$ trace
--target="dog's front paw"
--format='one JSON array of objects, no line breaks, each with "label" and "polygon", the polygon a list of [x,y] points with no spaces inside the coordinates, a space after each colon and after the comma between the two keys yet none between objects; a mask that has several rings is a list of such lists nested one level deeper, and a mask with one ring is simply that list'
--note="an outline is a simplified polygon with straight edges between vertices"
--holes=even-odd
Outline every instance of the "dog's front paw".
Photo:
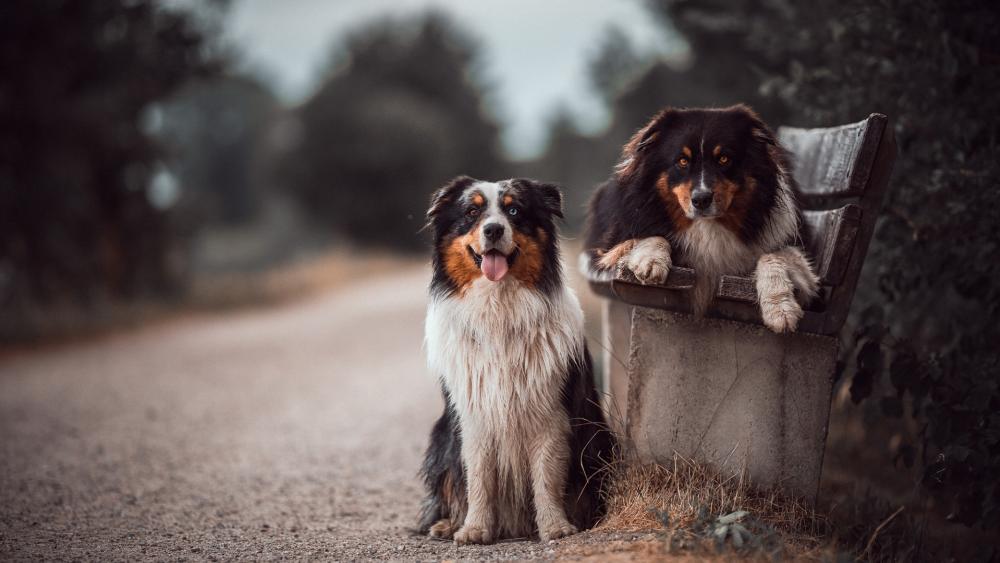
[{"label": "dog's front paw", "polygon": [[578,529],[567,521],[563,520],[563,521],[541,526],[539,530],[539,536],[542,541],[546,541],[561,538],[578,533]]},{"label": "dog's front paw", "polygon": [[790,292],[761,298],[760,307],[763,323],[771,330],[776,333],[794,332],[804,312],[792,293]]},{"label": "dog's front paw", "polygon": [[639,241],[625,259],[624,266],[630,270],[641,283],[648,284],[661,284],[665,282],[668,276],[671,265],[670,246],[666,239],[662,237],[648,237]]},{"label": "dog's front paw", "polygon": [[457,545],[476,544],[489,544],[493,542],[493,533],[485,526],[476,525],[467,523],[454,534],[454,540]]},{"label": "dog's front paw", "polygon": [[454,533],[454,529],[451,520],[445,517],[444,519],[438,520],[435,524],[431,526],[428,533],[430,537],[434,538],[449,539],[453,537]]}]

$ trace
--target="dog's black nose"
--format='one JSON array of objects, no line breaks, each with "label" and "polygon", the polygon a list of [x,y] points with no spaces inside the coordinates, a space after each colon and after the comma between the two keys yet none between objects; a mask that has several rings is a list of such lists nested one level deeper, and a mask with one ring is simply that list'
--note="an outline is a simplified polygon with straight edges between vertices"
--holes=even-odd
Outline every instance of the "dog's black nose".
[{"label": "dog's black nose", "polygon": [[705,191],[697,192],[693,193],[691,201],[694,207],[699,210],[705,210],[713,203],[713,193],[707,190]]},{"label": "dog's black nose", "polygon": [[503,234],[504,230],[504,226],[498,223],[490,223],[492,224],[485,225],[483,231],[484,236],[491,242],[495,242],[499,240]]}]

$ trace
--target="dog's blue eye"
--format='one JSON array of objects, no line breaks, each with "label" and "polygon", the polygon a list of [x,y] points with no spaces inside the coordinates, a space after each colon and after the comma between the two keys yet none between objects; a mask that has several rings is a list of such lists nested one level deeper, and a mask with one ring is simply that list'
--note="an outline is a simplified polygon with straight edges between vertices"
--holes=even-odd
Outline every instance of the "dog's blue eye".
[{"label": "dog's blue eye", "polygon": [[513,216],[517,215],[518,211],[518,209],[514,207],[510,207],[507,211],[509,215]]}]

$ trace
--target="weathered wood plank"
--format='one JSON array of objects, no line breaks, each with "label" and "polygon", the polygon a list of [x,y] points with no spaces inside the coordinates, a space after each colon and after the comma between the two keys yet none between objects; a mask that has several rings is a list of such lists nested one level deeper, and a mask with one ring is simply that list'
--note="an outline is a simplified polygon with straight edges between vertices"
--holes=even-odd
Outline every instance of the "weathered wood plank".
[{"label": "weathered wood plank", "polygon": [[823,331],[828,334],[836,334],[846,321],[871,240],[874,233],[876,221],[881,211],[895,160],[897,148],[892,128],[887,126],[885,116],[877,116],[882,119],[872,122],[879,125],[876,137],[880,140],[876,145],[866,184],[859,202],[862,210],[862,216],[858,224],[853,247],[845,259],[847,264],[843,267],[843,275],[838,284],[834,286],[827,301],[826,324]]},{"label": "weathered wood plank", "polygon": [[802,195],[807,199],[813,197],[860,197],[865,190],[879,144],[882,130],[887,118],[880,114],[872,114],[867,120],[839,127],[806,129],[787,127],[778,128],[778,136],[781,143],[793,155],[793,172]]},{"label": "weathered wood plank", "polygon": [[757,294],[753,278],[744,276],[728,275],[723,275],[720,280],[719,287],[716,294],[716,299],[725,299],[750,303],[757,303]]},{"label": "weathered wood plank", "polygon": [[847,265],[854,247],[862,216],[862,208],[852,203],[839,209],[803,212],[803,228],[807,251],[813,262],[815,270],[823,285],[834,286],[842,282]]}]

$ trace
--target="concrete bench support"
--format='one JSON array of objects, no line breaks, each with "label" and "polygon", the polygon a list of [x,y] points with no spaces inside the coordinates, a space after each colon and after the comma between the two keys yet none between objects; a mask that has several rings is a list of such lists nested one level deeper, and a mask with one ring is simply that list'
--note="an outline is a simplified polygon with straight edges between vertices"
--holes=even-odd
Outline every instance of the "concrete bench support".
[{"label": "concrete bench support", "polygon": [[813,500],[816,496],[822,466],[837,345],[836,338],[802,333],[779,336],[759,326],[719,319],[696,319],[687,314],[607,302],[607,317],[619,328],[609,331],[611,353],[625,364],[609,373],[606,390],[620,414],[627,443],[638,460],[669,464],[675,452],[687,458],[707,461],[726,471],[746,467],[752,480],[759,485],[780,488],[786,494]]}]

